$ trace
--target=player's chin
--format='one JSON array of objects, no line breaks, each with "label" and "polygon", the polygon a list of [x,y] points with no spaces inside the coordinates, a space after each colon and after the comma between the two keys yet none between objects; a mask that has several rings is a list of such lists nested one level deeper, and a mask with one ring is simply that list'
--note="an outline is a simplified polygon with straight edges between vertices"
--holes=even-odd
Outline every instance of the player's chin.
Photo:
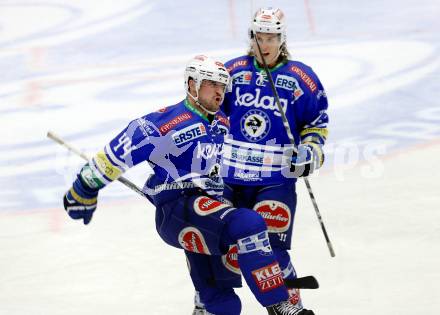
[{"label": "player's chin", "polygon": [[216,112],[220,109],[220,104],[216,105],[211,107],[211,111]]},{"label": "player's chin", "polygon": [[257,60],[259,63],[263,63],[263,59],[264,57],[264,61],[269,62],[272,58],[271,54],[269,53],[264,53],[260,55],[259,53],[257,56]]},{"label": "player's chin", "polygon": [[270,54],[266,59],[266,61],[268,65],[272,65],[276,62],[277,58],[277,55],[275,54]]},{"label": "player's chin", "polygon": [[209,109],[209,110],[213,112],[217,112],[220,108],[220,104],[219,104],[215,103],[217,104],[211,104],[211,105]]}]

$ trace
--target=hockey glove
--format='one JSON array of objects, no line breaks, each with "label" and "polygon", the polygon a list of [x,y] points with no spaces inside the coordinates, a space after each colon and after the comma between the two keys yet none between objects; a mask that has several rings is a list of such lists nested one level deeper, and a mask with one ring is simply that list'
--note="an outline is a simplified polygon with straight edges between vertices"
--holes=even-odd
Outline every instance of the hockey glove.
[{"label": "hockey glove", "polygon": [[322,146],[314,143],[302,143],[297,148],[297,152],[293,152],[291,159],[291,171],[296,178],[301,177],[306,177],[310,175],[317,169],[321,166],[323,161],[323,157]]},{"label": "hockey glove", "polygon": [[90,188],[87,184],[83,182],[79,173],[77,178],[74,182],[72,187],[69,190],[64,196],[63,200],[64,204],[64,208],[68,214],[72,219],[78,220],[82,220],[85,225],[89,224],[92,218],[94,212],[97,206],[98,189]]}]

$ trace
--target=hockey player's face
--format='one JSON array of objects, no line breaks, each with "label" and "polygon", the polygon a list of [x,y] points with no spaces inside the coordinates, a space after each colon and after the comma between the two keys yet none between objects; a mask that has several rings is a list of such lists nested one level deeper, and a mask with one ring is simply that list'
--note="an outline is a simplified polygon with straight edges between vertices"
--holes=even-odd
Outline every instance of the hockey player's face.
[{"label": "hockey player's face", "polygon": [[[279,54],[280,44],[280,37],[278,34],[262,33],[257,33],[256,36],[262,52],[262,54],[268,66],[274,66],[277,60]],[[252,44],[252,48],[259,63],[263,65],[263,61],[258,49],[257,43],[253,39]]]},{"label": "hockey player's face", "polygon": [[217,111],[220,107],[223,101],[226,85],[215,81],[207,80],[203,80],[199,92],[199,100],[202,104],[207,109],[211,111]]}]

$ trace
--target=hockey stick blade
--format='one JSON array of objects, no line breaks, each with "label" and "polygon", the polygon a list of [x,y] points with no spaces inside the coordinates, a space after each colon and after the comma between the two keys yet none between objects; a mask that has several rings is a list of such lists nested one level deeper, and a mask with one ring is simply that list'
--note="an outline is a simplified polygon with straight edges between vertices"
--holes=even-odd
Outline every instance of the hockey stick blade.
[{"label": "hockey stick blade", "polygon": [[317,280],[314,276],[304,276],[306,277],[302,277],[294,279],[284,279],[284,284],[285,282],[286,287],[290,288],[305,289],[317,289],[319,288],[319,284]]}]

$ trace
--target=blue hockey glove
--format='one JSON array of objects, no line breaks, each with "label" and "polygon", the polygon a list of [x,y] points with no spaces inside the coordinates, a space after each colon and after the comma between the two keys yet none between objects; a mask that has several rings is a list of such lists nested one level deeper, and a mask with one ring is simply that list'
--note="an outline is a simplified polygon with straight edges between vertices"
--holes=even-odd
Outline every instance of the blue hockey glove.
[{"label": "blue hockey glove", "polygon": [[323,161],[323,157],[322,146],[314,143],[306,143],[300,144],[297,148],[297,152],[293,152],[291,159],[291,171],[295,177],[306,177],[310,175],[317,169],[321,166]]},{"label": "blue hockey glove", "polygon": [[79,173],[77,178],[74,182],[72,187],[69,190],[64,196],[63,200],[64,204],[64,208],[68,214],[72,219],[78,220],[82,220],[85,225],[89,224],[92,218],[94,212],[97,206],[98,189],[93,189],[87,186],[81,179]]}]

